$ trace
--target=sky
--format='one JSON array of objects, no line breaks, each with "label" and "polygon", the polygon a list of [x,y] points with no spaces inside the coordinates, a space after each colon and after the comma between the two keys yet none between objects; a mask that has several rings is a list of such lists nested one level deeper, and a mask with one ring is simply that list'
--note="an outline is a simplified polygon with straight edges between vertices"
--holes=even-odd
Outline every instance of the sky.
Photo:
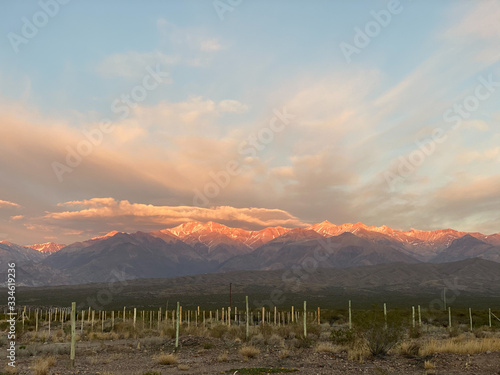
[{"label": "sky", "polygon": [[212,221],[253,230],[269,226],[302,227],[325,220],[338,224],[356,222],[405,230],[451,228],[488,234],[500,232],[500,1],[354,1],[243,0],[189,1],[5,0],[0,2],[0,239],[24,245],[53,241],[67,244],[116,230],[128,232],[157,230],[193,220]]}]

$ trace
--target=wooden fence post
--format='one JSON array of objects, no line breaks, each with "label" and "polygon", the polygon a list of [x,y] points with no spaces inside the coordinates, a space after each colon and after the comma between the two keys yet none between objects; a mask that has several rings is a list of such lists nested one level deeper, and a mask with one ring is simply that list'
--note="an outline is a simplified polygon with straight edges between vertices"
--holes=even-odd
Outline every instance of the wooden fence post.
[{"label": "wooden fence post", "polygon": [[349,318],[349,329],[352,329],[352,319],[351,304],[351,300],[349,300],[349,310],[348,314]]},{"label": "wooden fence post", "polygon": [[249,336],[249,309],[248,296],[246,296],[246,340],[248,340]]},{"label": "wooden fence post", "polygon": [[176,328],[176,336],[175,345],[176,351],[178,348],[179,340],[179,336],[180,318],[180,304],[181,303],[177,302],[177,311]]},{"label": "wooden fence post", "polygon": [[307,316],[306,301],[304,301],[304,311],[303,315],[304,333],[304,338],[308,337],[307,336]]},{"label": "wooden fence post", "polygon": [[384,326],[386,330],[388,325],[387,322],[387,306],[385,302],[383,306],[384,310]]},{"label": "wooden fence post", "polygon": [[470,324],[470,330],[472,333],[473,329],[473,325],[472,314],[471,308],[469,308],[469,312]]},{"label": "wooden fence post", "polygon": [[76,302],[72,302],[71,313],[71,343],[70,356],[71,368],[74,368],[75,355],[76,335]]}]

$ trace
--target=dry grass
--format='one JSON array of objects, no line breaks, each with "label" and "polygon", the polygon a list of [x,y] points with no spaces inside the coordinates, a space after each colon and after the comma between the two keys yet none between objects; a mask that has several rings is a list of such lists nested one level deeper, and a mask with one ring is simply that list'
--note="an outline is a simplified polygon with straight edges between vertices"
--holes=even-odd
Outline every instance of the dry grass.
[{"label": "dry grass", "polygon": [[8,365],[6,365],[4,369],[5,374],[9,374],[13,375],[18,374],[18,370],[17,367],[13,367]]},{"label": "dry grass", "polygon": [[463,335],[451,339],[441,340],[432,339],[423,343],[419,351],[419,355],[424,356],[431,354],[438,353],[470,354],[474,354],[483,353],[489,351],[500,351],[500,338],[492,337],[477,339],[471,338],[467,338]]},{"label": "dry grass", "polygon": [[290,357],[290,351],[285,349],[284,349],[280,351],[278,355],[280,360],[286,359],[286,358]]},{"label": "dry grass", "polygon": [[190,366],[185,364],[179,364],[177,368],[182,371],[186,371],[190,369]]},{"label": "dry grass", "polygon": [[176,365],[178,361],[178,359],[176,355],[172,354],[159,354],[155,359],[158,364],[167,365]]},{"label": "dry grass", "polygon": [[284,347],[284,339],[280,336],[276,334],[273,333],[267,340],[266,338],[266,343],[269,345],[277,347]]},{"label": "dry grass", "polygon": [[253,358],[257,356],[260,352],[261,351],[257,348],[253,346],[243,346],[239,351],[239,352],[243,357],[248,358]]},{"label": "dry grass", "polygon": [[228,362],[228,352],[224,352],[222,353],[217,357],[217,361],[220,362]]},{"label": "dry grass", "polygon": [[115,340],[119,339],[120,335],[114,332],[108,332],[100,333],[102,332],[98,332],[92,334],[91,338],[97,340]]},{"label": "dry grass", "polygon": [[424,369],[427,370],[431,370],[435,369],[435,365],[431,362],[429,361],[425,361],[424,364]]},{"label": "dry grass", "polygon": [[404,341],[395,346],[391,351],[391,352],[395,352],[403,356],[410,357],[416,356],[419,354],[420,346],[418,342],[416,341],[410,340],[412,341]]},{"label": "dry grass", "polygon": [[332,343],[325,342],[321,342],[315,347],[315,351],[319,353],[339,353],[343,351],[343,349],[341,346],[330,344]]},{"label": "dry grass", "polygon": [[32,371],[33,370],[35,375],[47,375],[49,371],[50,368],[55,365],[56,361],[55,357],[51,356],[37,359],[32,367]]},{"label": "dry grass", "polygon": [[88,358],[89,363],[94,366],[95,365],[99,363],[99,360],[96,355],[92,355],[94,356]]},{"label": "dry grass", "polygon": [[367,358],[370,354],[370,352],[367,347],[363,342],[357,342],[357,343],[348,349],[348,360],[353,361],[357,361],[361,363],[363,363],[365,358]]}]

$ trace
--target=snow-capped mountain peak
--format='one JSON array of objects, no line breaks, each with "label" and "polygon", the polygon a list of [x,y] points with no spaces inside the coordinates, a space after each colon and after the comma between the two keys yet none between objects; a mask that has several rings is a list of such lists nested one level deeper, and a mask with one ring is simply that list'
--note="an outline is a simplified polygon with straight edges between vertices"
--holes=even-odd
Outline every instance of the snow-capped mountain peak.
[{"label": "snow-capped mountain peak", "polygon": [[58,244],[53,242],[46,242],[48,243],[36,244],[30,245],[29,247],[35,250],[39,251],[43,253],[55,253],[67,245],[62,244]]}]

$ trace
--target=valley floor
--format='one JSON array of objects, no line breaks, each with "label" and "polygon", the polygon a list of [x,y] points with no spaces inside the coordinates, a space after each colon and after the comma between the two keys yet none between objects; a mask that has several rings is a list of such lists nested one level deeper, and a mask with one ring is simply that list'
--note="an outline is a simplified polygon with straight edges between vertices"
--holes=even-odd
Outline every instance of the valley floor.
[{"label": "valley floor", "polygon": [[[361,352],[354,352],[326,341],[322,342],[319,335],[305,345],[303,341],[295,339],[284,339],[276,335],[265,338],[260,333],[253,337],[247,345],[239,339],[225,337],[219,338],[190,335],[181,337],[179,351],[173,355],[174,339],[166,337],[118,338],[109,341],[104,334],[98,339],[78,342],[75,369],[70,369],[69,346],[66,342],[60,343],[56,342],[34,343],[25,336],[25,343],[18,349],[17,374],[34,374],[38,375],[53,374],[149,375],[170,374],[234,374],[236,369],[240,369],[238,374],[258,374],[262,372],[246,372],[242,369],[257,368],[274,368],[297,369],[295,373],[307,375],[326,374],[371,374],[375,375],[432,374],[482,374],[487,375],[500,374],[500,351],[487,351],[475,354],[436,353],[425,355],[417,351],[420,344],[416,341],[417,352],[412,354],[412,346],[407,342],[384,357],[374,357]],[[241,348],[251,344],[252,351],[245,353]],[[458,340],[470,340],[462,335]]]}]

